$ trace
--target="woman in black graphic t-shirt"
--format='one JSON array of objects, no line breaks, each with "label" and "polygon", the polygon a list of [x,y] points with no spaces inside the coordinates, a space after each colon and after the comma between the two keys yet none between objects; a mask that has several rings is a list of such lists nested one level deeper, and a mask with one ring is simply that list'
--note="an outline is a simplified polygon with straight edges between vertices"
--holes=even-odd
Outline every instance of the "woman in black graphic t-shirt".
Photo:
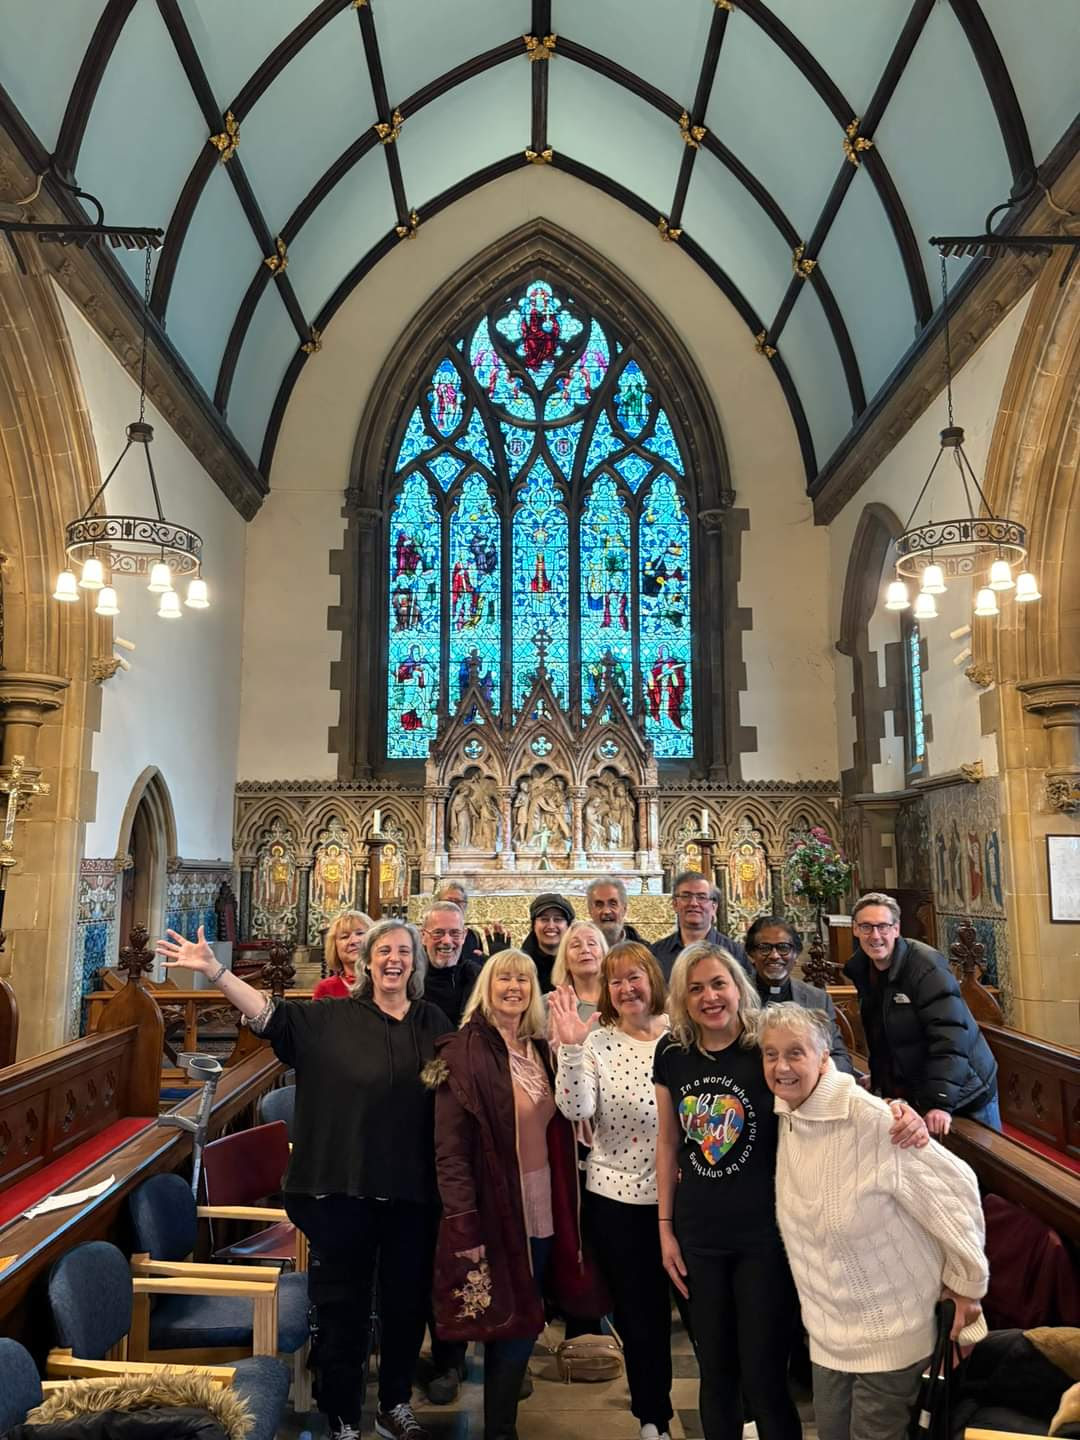
[{"label": "woman in black graphic t-shirt", "polygon": [[798,1440],[802,1428],[787,1386],[787,1362],[800,1308],[775,1219],[774,1179],[778,1126],[751,1027],[761,1003],[743,968],[718,946],[702,941],[683,950],[672,971],[668,1003],[672,1034],[658,1045],[654,1065],[659,1123],[657,1169],[661,1247],[665,1266],[678,1291],[687,1296],[700,1370],[700,1408],[705,1440],[740,1440],[743,1423],[741,1391],[745,1392],[762,1440]]}]

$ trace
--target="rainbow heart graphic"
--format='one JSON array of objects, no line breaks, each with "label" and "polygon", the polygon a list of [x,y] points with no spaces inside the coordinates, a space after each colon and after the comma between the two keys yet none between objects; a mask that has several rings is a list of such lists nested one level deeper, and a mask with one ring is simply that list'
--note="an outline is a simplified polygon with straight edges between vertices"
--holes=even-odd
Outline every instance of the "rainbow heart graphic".
[{"label": "rainbow heart graphic", "polygon": [[745,1124],[745,1111],[741,1102],[732,1095],[685,1096],[680,1103],[680,1118],[685,1132],[690,1140],[698,1145],[704,1158],[711,1167],[717,1165],[739,1139]]}]

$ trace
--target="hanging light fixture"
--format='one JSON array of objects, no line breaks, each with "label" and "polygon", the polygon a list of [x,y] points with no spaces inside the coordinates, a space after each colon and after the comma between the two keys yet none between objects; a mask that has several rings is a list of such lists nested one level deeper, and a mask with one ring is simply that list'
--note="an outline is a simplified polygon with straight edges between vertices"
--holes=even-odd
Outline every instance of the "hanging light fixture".
[{"label": "hanging light fixture", "polygon": [[[68,564],[59,576],[53,598],[66,603],[78,600],[80,589],[97,592],[96,614],[108,616],[120,613],[114,581],[124,576],[146,576],[148,591],[160,597],[158,617],[176,620],[183,612],[173,584],[179,579],[190,577],[186,603],[193,609],[209,608],[208,590],[201,574],[202,539],[195,531],[165,519],[150,450],[154,428],[145,420],[146,382],[151,266],[151,249],[146,250],[139,384],[139,418],[127,427],[127,444],[80,517],[66,525],[65,548]],[[154,506],[153,515],[116,515],[95,513],[95,508],[132,446],[143,447]]]},{"label": "hanging light fixture", "polygon": [[[998,596],[1015,588],[1016,599],[1024,604],[1040,598],[1036,579],[1027,569],[1027,529],[1020,523],[994,514],[964,450],[964,429],[954,423],[947,270],[943,254],[941,264],[948,425],[940,433],[940,447],[904,529],[895,542],[895,580],[887,587],[886,609],[904,608],[891,602],[898,584],[906,580],[918,581],[920,590],[913,613],[916,619],[936,618],[935,596],[947,592],[947,580],[975,581],[977,592],[974,614],[982,618],[1000,615]],[[963,490],[967,514],[958,518],[915,524],[914,520],[944,455],[951,456]],[[1014,569],[1022,572],[1014,578]]]},{"label": "hanging light fixture", "polygon": [[901,611],[910,608],[910,599],[907,586],[903,580],[893,580],[887,587],[885,603],[885,609],[893,611]]}]

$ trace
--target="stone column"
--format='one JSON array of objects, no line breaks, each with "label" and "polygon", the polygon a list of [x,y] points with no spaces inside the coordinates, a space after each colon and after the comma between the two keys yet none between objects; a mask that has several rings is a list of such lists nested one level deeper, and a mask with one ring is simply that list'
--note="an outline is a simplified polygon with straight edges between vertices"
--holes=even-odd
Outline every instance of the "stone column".
[{"label": "stone column", "polygon": [[644,792],[636,792],[638,843],[636,862],[637,868],[643,871],[648,868],[649,831],[649,815],[648,800]]},{"label": "stone column", "polygon": [[[699,742],[703,741],[709,778],[723,782],[728,779],[727,756],[728,746],[726,730],[737,723],[739,694],[730,695],[725,663],[725,626],[721,624],[706,624],[701,627],[702,657],[704,663],[695,670],[696,695],[694,708],[697,716],[695,735]],[[724,551],[724,524],[734,500],[734,492],[725,492],[721,497],[722,508],[702,510],[698,517],[704,534],[700,543],[697,590],[700,615],[709,615],[713,605],[723,608],[725,600]]]},{"label": "stone column", "polygon": [[575,869],[585,869],[588,863],[583,840],[583,808],[586,795],[586,788],[582,786],[574,786],[571,791],[572,817],[572,853],[570,861],[571,867]]},{"label": "stone column", "polygon": [[514,849],[512,833],[512,788],[508,786],[500,786],[498,791],[503,840],[500,859],[501,867],[505,870],[516,870],[516,853]]},{"label": "stone column", "polygon": [[41,770],[38,760],[38,744],[39,732],[48,715],[62,705],[69,680],[60,676],[0,671],[0,724],[3,728],[0,762],[9,766],[17,755],[23,757],[25,777],[36,779]]},{"label": "stone column", "polygon": [[1052,811],[1080,816],[1080,675],[1019,683],[1015,688],[1020,692],[1025,710],[1041,716],[1046,735],[1049,764],[1045,773],[1045,792],[1048,808]]},{"label": "stone column", "polygon": [[446,806],[449,794],[449,788],[440,786],[434,790],[435,804],[434,856],[433,872],[436,878],[446,872],[448,862],[446,828]]},{"label": "stone column", "polygon": [[309,945],[308,928],[311,872],[313,863],[311,859],[298,862],[298,892],[296,945],[305,947]]},{"label": "stone column", "polygon": [[251,937],[253,899],[253,883],[254,871],[249,859],[246,857],[240,860],[239,886],[238,940],[245,940]]}]

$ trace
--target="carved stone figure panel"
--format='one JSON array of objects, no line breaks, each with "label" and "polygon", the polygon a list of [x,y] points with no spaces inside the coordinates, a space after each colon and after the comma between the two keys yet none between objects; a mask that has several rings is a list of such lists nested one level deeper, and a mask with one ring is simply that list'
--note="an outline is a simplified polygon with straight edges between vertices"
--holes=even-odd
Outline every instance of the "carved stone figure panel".
[{"label": "carved stone figure panel", "polygon": [[563,777],[555,774],[545,765],[540,765],[520,780],[512,802],[515,848],[525,854],[563,856],[570,850],[572,832],[572,820],[567,782]]},{"label": "carved stone figure panel", "polygon": [[500,813],[497,781],[473,768],[458,783],[450,797],[448,811],[448,832],[451,847],[458,850],[473,850],[489,853],[495,852],[498,838]]},{"label": "carved stone figure panel", "polygon": [[629,782],[612,770],[606,769],[588,782],[584,813],[585,846],[588,851],[632,851],[635,847],[635,805]]}]

